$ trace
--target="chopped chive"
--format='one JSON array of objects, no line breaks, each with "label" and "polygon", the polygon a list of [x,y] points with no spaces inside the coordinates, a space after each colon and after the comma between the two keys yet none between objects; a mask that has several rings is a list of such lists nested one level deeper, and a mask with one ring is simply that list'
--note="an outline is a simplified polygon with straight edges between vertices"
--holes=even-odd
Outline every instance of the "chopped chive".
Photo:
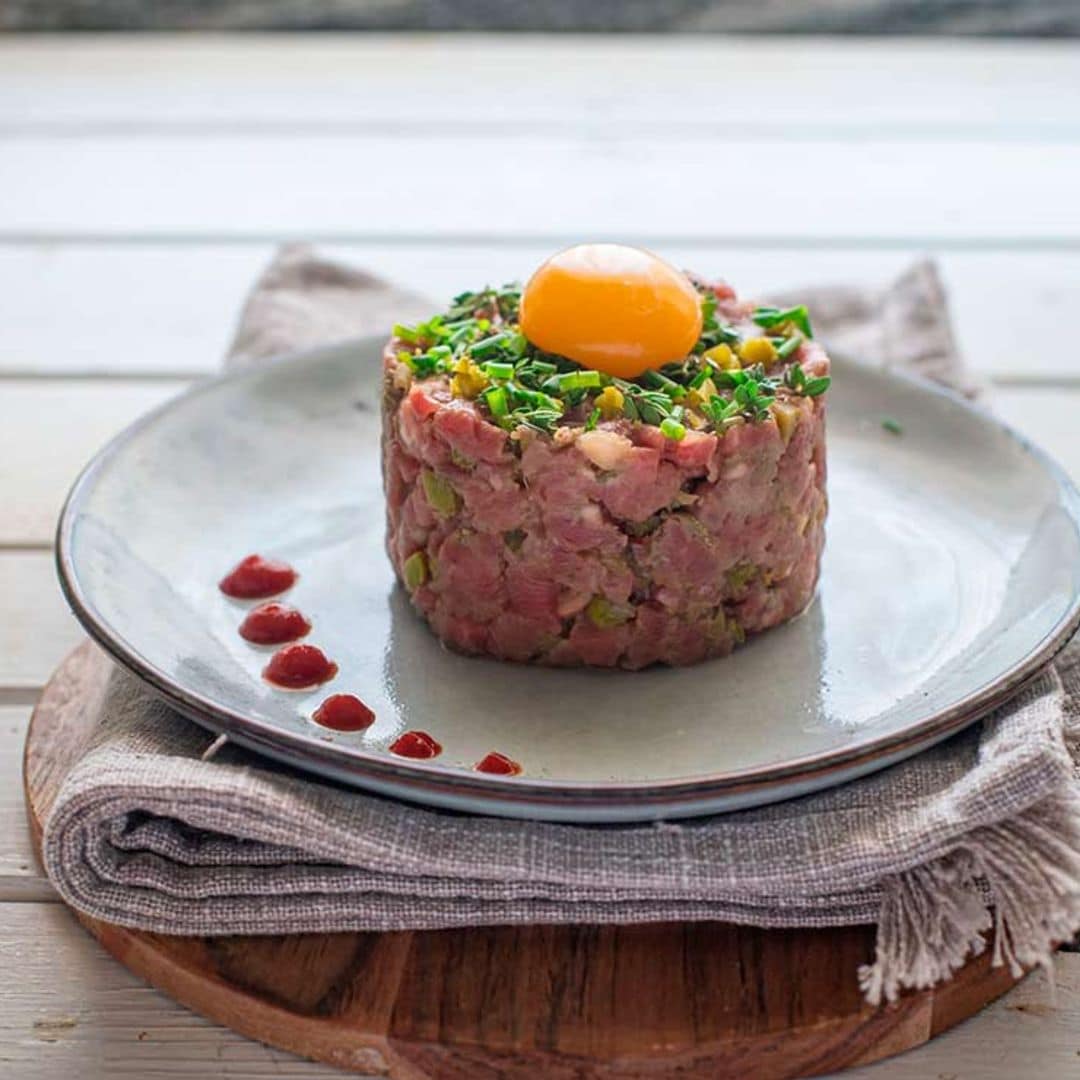
[{"label": "chopped chive", "polygon": [[401,324],[394,324],[393,329],[394,336],[410,343],[415,343],[417,339],[417,335],[415,329]]},{"label": "chopped chive", "polygon": [[801,335],[796,334],[782,341],[776,348],[777,356],[781,359],[786,359],[796,351],[802,344],[804,340]]},{"label": "chopped chive", "polygon": [[761,307],[754,310],[752,317],[753,321],[764,329],[790,322],[795,326],[808,338],[813,338],[811,326],[807,309],[804,304],[786,309],[781,309],[774,307]]},{"label": "chopped chive", "polygon": [[601,384],[601,377],[599,371],[587,370],[562,373],[544,384],[546,389],[550,382],[554,381],[558,389],[562,391],[568,391],[595,388],[599,388]]},{"label": "chopped chive", "polygon": [[645,380],[651,385],[665,391],[672,399],[677,400],[685,396],[685,388],[678,383],[654,369],[650,369],[645,372]]},{"label": "chopped chive", "polygon": [[898,436],[902,435],[904,432],[903,426],[895,419],[890,417],[886,417],[881,420],[881,425],[883,429],[891,434]]},{"label": "chopped chive", "polygon": [[515,370],[514,365],[508,362],[488,361],[483,364],[484,373],[490,378],[505,379],[509,379],[513,377]]},{"label": "chopped chive", "polygon": [[475,343],[469,348],[474,358],[481,359],[490,354],[499,351],[508,341],[511,336],[509,333],[504,332],[492,336]]},{"label": "chopped chive", "polygon": [[485,393],[484,397],[490,411],[496,419],[506,416],[508,412],[508,396],[504,387],[498,386],[488,389]]},{"label": "chopped chive", "polygon": [[709,367],[705,366],[694,376],[689,385],[691,389],[699,389],[710,377],[712,373]]},{"label": "chopped chive", "polygon": [[681,441],[686,436],[686,429],[684,425],[671,417],[663,418],[663,420],[660,425],[660,431],[665,437],[674,441]]},{"label": "chopped chive", "polygon": [[594,408],[588,418],[584,427],[584,431],[591,431],[596,428],[600,418],[601,413],[599,408]]},{"label": "chopped chive", "polygon": [[559,370],[556,364],[537,359],[529,361],[531,367],[540,373],[554,373]]}]

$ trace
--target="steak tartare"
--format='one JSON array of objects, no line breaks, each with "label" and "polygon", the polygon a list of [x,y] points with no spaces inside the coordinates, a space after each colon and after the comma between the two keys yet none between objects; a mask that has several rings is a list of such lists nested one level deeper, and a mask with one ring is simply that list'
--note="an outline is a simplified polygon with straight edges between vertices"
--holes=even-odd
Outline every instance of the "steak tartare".
[{"label": "steak tartare", "polygon": [[728,654],[748,636],[792,618],[810,603],[817,580],[826,519],[824,393],[829,383],[829,358],[813,337],[805,308],[764,308],[739,300],[729,287],[690,280],[701,304],[700,336],[689,354],[629,380],[536,348],[520,331],[521,289],[512,286],[461,294],[447,312],[415,327],[398,326],[384,352],[383,457],[390,559],[414,606],[444,643],[462,652],[546,665],[639,668],[655,663],[682,665]]}]

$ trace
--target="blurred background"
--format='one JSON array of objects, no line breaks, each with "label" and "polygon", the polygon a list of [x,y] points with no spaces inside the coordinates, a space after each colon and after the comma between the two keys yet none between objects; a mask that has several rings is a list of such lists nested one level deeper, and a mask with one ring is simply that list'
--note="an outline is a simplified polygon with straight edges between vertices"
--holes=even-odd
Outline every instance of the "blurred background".
[{"label": "blurred background", "polygon": [[0,2],[0,27],[11,30],[68,31],[119,30],[411,30],[595,32],[707,32],[849,34],[923,34],[1055,36],[1080,34],[1080,4],[1075,0],[654,0],[320,0],[18,0]]}]

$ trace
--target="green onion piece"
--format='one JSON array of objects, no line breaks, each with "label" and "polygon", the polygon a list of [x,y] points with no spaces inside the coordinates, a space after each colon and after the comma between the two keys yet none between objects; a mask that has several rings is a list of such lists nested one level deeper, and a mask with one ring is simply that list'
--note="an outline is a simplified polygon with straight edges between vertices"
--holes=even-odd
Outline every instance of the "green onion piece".
[{"label": "green onion piece", "polygon": [[712,373],[709,367],[706,366],[694,376],[689,385],[691,389],[698,389],[703,385],[705,381],[709,379]]},{"label": "green onion piece", "polygon": [[558,368],[556,364],[537,359],[534,359],[528,362],[530,367],[540,374],[553,374],[557,372]]},{"label": "green onion piece", "polygon": [[421,481],[426,500],[436,512],[445,516],[449,516],[456,512],[459,506],[459,498],[451,483],[444,477],[437,474],[430,470],[426,469],[421,472]]},{"label": "green onion piece", "polygon": [[804,304],[786,309],[781,309],[773,307],[762,307],[755,310],[752,316],[753,321],[763,328],[767,328],[789,322],[796,326],[808,338],[812,338],[813,334],[807,309]]},{"label": "green onion piece", "polygon": [[417,339],[417,334],[415,329],[401,324],[394,324],[393,329],[394,336],[400,339],[411,343],[415,343]]},{"label": "green onion piece", "polygon": [[[585,370],[562,373],[558,375],[552,380],[548,380],[549,383],[553,381],[557,384],[558,390],[563,391],[598,388],[601,384],[601,377],[599,371]],[[544,383],[546,389],[549,384]]]},{"label": "green onion piece", "polygon": [[587,419],[584,429],[586,431],[591,431],[596,428],[600,418],[601,413],[599,408],[594,408]]},{"label": "green onion piece", "polygon": [[680,441],[684,439],[686,434],[686,429],[683,424],[669,417],[663,419],[660,425],[660,432],[667,438],[674,441]]},{"label": "green onion piece", "polygon": [[474,358],[481,359],[490,354],[498,352],[503,347],[508,344],[512,335],[507,332],[503,332],[477,342],[469,348]]},{"label": "green onion piece", "polygon": [[485,400],[492,415],[497,419],[507,415],[508,411],[508,396],[504,387],[490,387],[484,394]]},{"label": "green onion piece", "polygon": [[508,362],[489,361],[483,364],[484,373],[490,378],[497,379],[509,379],[513,377],[514,373],[514,365]]},{"label": "green onion piece", "polygon": [[428,569],[425,554],[421,551],[416,551],[406,559],[403,565],[403,575],[406,587],[412,592],[425,583],[428,577]]},{"label": "green onion piece", "polygon": [[685,396],[686,390],[683,386],[654,369],[650,369],[645,372],[645,380],[651,385],[662,390],[674,400],[678,400]]},{"label": "green onion piece", "polygon": [[800,347],[804,340],[801,335],[796,334],[789,338],[782,340],[782,343],[776,346],[776,351],[778,358],[785,359],[794,353]]},{"label": "green onion piece", "polygon": [[829,387],[831,383],[831,378],[827,376],[817,378],[807,381],[802,391],[805,396],[814,397],[824,393]]},{"label": "green onion piece", "polygon": [[904,431],[903,427],[900,422],[890,417],[886,417],[881,420],[881,425],[884,430],[894,435],[902,435]]}]

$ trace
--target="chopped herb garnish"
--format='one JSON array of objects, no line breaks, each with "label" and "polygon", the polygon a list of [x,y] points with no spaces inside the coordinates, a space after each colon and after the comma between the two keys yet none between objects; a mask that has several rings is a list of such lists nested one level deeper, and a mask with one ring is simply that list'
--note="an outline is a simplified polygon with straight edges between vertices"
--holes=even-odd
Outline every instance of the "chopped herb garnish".
[{"label": "chopped herb garnish", "polygon": [[686,427],[681,423],[669,417],[663,420],[660,425],[660,432],[667,438],[674,441],[680,441],[684,439],[686,434]]},{"label": "chopped herb garnish", "polygon": [[513,377],[515,373],[515,368],[513,364],[508,362],[488,361],[482,365],[484,372],[489,378],[505,380]]},{"label": "chopped herb garnish", "polygon": [[898,436],[902,435],[904,432],[903,426],[895,419],[890,417],[886,417],[881,420],[881,425],[883,429],[891,434]]},{"label": "chopped herb garnish", "polygon": [[683,440],[688,430],[710,426],[721,434],[734,423],[766,420],[779,392],[812,398],[825,392],[831,383],[828,377],[808,377],[798,362],[790,363],[812,333],[806,307],[758,307],[752,314],[759,333],[723,323],[719,301],[711,289],[699,285],[703,330],[690,354],[629,380],[614,377],[535,347],[520,332],[517,322],[522,290],[516,284],[458,294],[446,312],[412,326],[394,326],[398,359],[416,379],[445,378],[453,396],[473,401],[507,432],[523,426],[550,433],[561,423],[581,425],[590,432],[602,421],[624,420],[657,426],[668,439]]},{"label": "chopped herb garnish", "polygon": [[493,417],[498,420],[507,415],[509,410],[507,390],[503,387],[497,386],[486,391],[484,398]]},{"label": "chopped herb garnish", "polygon": [[796,327],[807,338],[812,338],[813,334],[807,309],[804,304],[786,309],[781,309],[774,307],[760,307],[755,310],[752,316],[754,323],[766,329],[789,323]]},{"label": "chopped herb garnish", "polygon": [[779,344],[775,346],[777,357],[781,359],[786,359],[796,352],[802,344],[804,340],[801,335],[796,334],[784,340]]}]

